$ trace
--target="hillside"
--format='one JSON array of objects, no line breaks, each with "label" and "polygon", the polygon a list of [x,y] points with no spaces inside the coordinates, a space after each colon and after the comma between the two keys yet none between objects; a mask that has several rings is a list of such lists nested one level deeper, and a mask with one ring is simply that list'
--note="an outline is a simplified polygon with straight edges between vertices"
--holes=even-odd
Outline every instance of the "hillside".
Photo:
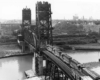
[{"label": "hillside", "polygon": [[62,21],[64,22],[59,23],[54,26],[53,34],[70,34],[68,35],[77,34],[84,34],[84,32],[83,25],[78,25],[65,22],[67,21]]},{"label": "hillside", "polygon": [[64,34],[73,35],[77,34],[75,35],[80,34],[81,35],[82,34],[86,34],[90,32],[95,32],[99,33],[100,27],[100,25],[93,24],[87,23],[89,24],[79,24],[75,23],[73,24],[66,21],[64,21],[57,23],[54,27],[53,34]]},{"label": "hillside", "polygon": [[14,31],[15,30],[20,28],[20,24],[1,24],[0,26],[1,30],[0,31],[2,36],[12,36]]},{"label": "hillside", "polygon": [[91,24],[84,24],[83,26],[86,32],[90,32],[88,31],[94,32],[98,32],[99,34],[100,27],[100,23],[99,25]]}]

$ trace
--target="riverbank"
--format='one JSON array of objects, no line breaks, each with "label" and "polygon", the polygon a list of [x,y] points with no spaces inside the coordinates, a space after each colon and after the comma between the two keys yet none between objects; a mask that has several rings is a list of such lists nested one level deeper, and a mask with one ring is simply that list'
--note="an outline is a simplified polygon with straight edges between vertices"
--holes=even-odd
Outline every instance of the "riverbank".
[{"label": "riverbank", "polygon": [[87,68],[88,69],[93,73],[98,76],[100,76],[100,62],[99,61],[97,62],[91,62],[82,64],[82,66]]},{"label": "riverbank", "polygon": [[75,52],[75,50],[88,51],[100,51],[100,43],[91,43],[89,44],[78,44],[74,45],[76,44],[71,45],[67,44],[61,45],[57,45],[55,46],[59,46],[61,50],[61,51],[65,51],[74,50]]},{"label": "riverbank", "polygon": [[85,44],[75,45],[67,45],[70,47],[74,50],[100,50],[100,43],[93,43],[89,44]]},{"label": "riverbank", "polygon": [[22,52],[20,48],[19,48],[17,44],[9,43],[11,44],[0,44],[0,58],[5,58],[7,57],[18,56],[24,55],[33,54],[27,51],[24,53]]}]

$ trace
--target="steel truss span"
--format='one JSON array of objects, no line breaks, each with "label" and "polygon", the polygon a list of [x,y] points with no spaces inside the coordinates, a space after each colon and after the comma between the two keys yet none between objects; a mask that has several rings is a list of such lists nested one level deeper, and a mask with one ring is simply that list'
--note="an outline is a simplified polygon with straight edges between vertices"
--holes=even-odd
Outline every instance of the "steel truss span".
[{"label": "steel truss span", "polygon": [[[47,70],[46,70],[46,73],[48,73],[48,75],[46,75],[46,78],[47,76],[50,75],[49,77],[53,78],[53,80],[54,80],[54,78],[59,78],[60,77],[60,73],[62,73],[63,74],[63,77],[65,80],[67,78],[71,79],[71,80],[74,80],[74,78],[72,75],[70,68],[61,60],[52,54],[54,55],[47,51],[43,51],[43,52],[50,59],[50,61],[47,61]],[[52,77],[51,74],[55,74]],[[62,71],[60,71],[60,68]],[[53,69],[54,69],[54,72]],[[59,71],[60,71],[60,72]],[[58,79],[59,80],[59,79]]]},{"label": "steel truss span", "polygon": [[66,64],[63,60],[56,56],[52,53],[46,50],[44,51],[43,52],[43,53],[47,60],[47,65],[46,63],[47,67],[46,65],[45,76],[45,80],[47,79],[48,80],[48,79],[51,80],[57,80],[55,79],[60,80],[86,80],[84,79],[91,80],[100,80],[100,77],[90,72],[88,69],[84,68],[80,70],[81,71],[75,70],[77,71],[76,73],[74,69],[75,74],[74,72],[73,74],[73,68],[69,65],[71,64]]}]

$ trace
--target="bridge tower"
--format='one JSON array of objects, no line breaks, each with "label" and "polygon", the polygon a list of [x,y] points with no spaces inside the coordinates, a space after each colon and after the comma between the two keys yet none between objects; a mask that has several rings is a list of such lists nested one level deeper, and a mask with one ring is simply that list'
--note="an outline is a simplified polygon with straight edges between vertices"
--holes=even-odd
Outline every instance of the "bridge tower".
[{"label": "bridge tower", "polygon": [[52,35],[52,24],[51,13],[52,15],[51,10],[51,4],[50,4],[47,2],[37,2],[36,7],[36,31],[37,37],[39,41],[39,47],[46,47],[44,46],[48,44],[52,45],[53,44]]},{"label": "bridge tower", "polygon": [[42,49],[46,48],[46,47],[48,44],[51,45],[53,44],[52,33],[52,24],[51,13],[52,15],[51,10],[51,4],[50,4],[47,2],[37,2],[36,7],[36,27],[35,31],[37,32],[35,32],[37,36],[38,42],[37,46],[38,56],[36,58],[36,72],[38,75],[42,75],[43,73],[43,57],[41,51]]},{"label": "bridge tower", "polygon": [[22,25],[31,25],[31,10],[30,9],[26,7],[26,9],[25,7],[22,11]]},{"label": "bridge tower", "polygon": [[27,8],[27,7],[23,9],[22,12],[22,21],[21,30],[22,28],[21,33],[23,38],[22,49],[23,53],[25,50],[26,45],[27,46],[24,40],[25,37],[23,37],[27,35],[25,35],[26,31],[25,33],[25,28],[28,29],[30,28],[31,24],[31,12],[30,8]]}]

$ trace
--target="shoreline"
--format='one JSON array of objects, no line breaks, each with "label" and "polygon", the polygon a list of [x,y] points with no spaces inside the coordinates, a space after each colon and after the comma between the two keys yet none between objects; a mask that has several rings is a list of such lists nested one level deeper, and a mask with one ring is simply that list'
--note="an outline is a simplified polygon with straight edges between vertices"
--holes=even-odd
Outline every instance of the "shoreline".
[{"label": "shoreline", "polygon": [[[20,52],[12,53],[8,52],[10,53],[6,53],[6,54],[1,56],[0,54],[0,59],[5,58],[13,57],[17,56],[21,56],[30,55],[35,54],[33,53],[26,52],[24,53]],[[35,55],[33,55],[33,56],[34,56]]]},{"label": "shoreline", "polygon": [[0,59],[10,57],[18,56],[22,56],[26,55],[35,54],[28,51],[26,51],[23,53],[16,43],[3,43],[1,44],[0,45]]},{"label": "shoreline", "polygon": [[66,51],[70,50],[77,51],[75,50],[88,51],[100,51],[100,43],[92,43],[90,44],[86,44],[74,45],[68,45],[70,44],[62,45],[57,45],[55,46],[59,46],[62,51]]}]

